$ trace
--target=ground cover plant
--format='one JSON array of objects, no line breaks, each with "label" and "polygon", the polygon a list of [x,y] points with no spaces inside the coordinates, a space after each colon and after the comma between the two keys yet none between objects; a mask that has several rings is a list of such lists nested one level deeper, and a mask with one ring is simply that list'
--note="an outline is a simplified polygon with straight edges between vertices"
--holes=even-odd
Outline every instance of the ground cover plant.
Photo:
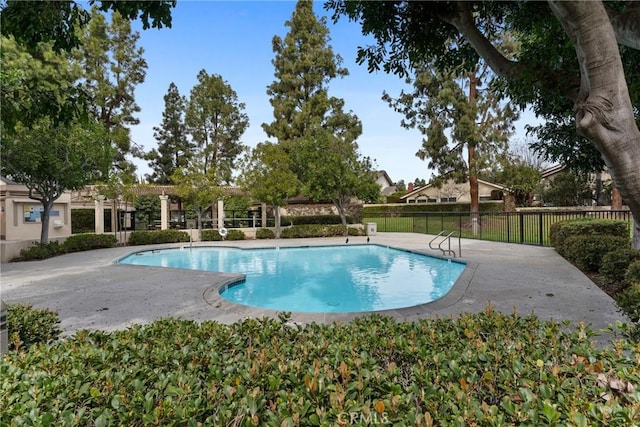
[{"label": "ground cover plant", "polygon": [[542,321],[532,316],[505,315],[488,310],[479,314],[464,314],[458,319],[439,319],[402,323],[375,314],[347,323],[296,325],[283,313],[279,319],[248,319],[229,325],[210,321],[201,323],[169,319],[110,333],[81,331],[67,340],[53,345],[39,345],[26,352],[15,352],[2,358],[1,423],[17,425],[207,425],[268,426],[373,424],[418,426],[443,425],[589,425],[626,426],[640,424],[640,349],[620,340],[608,348],[596,348],[588,341],[592,333],[580,325],[570,332],[561,324]]},{"label": "ground cover plant", "polygon": [[7,306],[7,331],[9,332],[8,341],[8,347],[10,351],[26,351],[32,346],[43,343],[49,343],[57,340],[62,331],[59,327],[59,319],[57,313],[47,309],[37,309],[31,305],[11,304]]}]

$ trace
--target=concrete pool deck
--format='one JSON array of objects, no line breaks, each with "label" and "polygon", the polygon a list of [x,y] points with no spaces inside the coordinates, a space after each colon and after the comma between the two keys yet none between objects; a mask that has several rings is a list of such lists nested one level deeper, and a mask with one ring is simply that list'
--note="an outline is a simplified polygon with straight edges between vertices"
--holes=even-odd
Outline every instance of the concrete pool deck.
[{"label": "concrete pool deck", "polygon": [[[40,308],[47,308],[58,312],[65,336],[81,329],[115,330],[168,317],[176,317],[195,321],[214,320],[228,324],[247,317],[277,316],[277,311],[242,306],[228,302],[217,295],[219,287],[239,279],[239,275],[233,274],[114,264],[116,260],[130,253],[153,249],[184,246],[184,244],[121,247],[69,254],[41,261],[1,264],[0,293],[6,304],[28,303]],[[569,320],[573,326],[583,322],[596,332],[625,319],[617,310],[613,300],[580,271],[562,258],[551,248],[462,239],[462,260],[469,264],[450,292],[440,300],[414,307],[379,312],[401,321],[408,321],[430,317],[450,317],[465,312],[482,312],[490,303],[495,310],[509,314],[515,311],[522,315],[535,314],[542,319]],[[345,238],[313,238],[306,239],[256,240],[194,243],[194,246],[230,246],[242,248],[332,245],[345,245]],[[432,236],[412,233],[380,233],[370,238],[372,243],[436,255],[441,252],[429,250],[428,243]],[[292,320],[299,323],[346,321],[368,313],[331,314],[327,313],[292,313]],[[366,237],[352,237],[349,244],[366,243]]]}]

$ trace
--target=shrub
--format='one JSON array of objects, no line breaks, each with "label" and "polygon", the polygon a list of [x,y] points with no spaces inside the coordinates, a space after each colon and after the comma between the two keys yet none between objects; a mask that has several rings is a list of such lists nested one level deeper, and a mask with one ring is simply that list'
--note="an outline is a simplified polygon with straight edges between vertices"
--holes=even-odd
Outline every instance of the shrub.
[{"label": "shrub", "polygon": [[113,247],[116,245],[117,241],[116,237],[111,234],[77,234],[69,237],[62,245],[66,253],[74,252]]},{"label": "shrub", "polygon": [[53,241],[46,243],[34,242],[30,247],[20,250],[20,256],[13,261],[19,261],[40,260],[50,258],[64,253],[64,247],[57,241]]},{"label": "shrub", "polygon": [[366,231],[364,228],[356,227],[349,227],[348,230],[348,235],[353,236],[362,236],[366,235]]},{"label": "shrub", "polygon": [[630,286],[626,289],[616,295],[615,299],[618,306],[623,313],[628,316],[631,321],[635,323],[640,323],[640,281]]},{"label": "shrub", "polygon": [[632,285],[635,284],[640,284],[640,261],[636,261],[631,263],[628,268],[625,275],[625,282]]},{"label": "shrub", "polygon": [[560,255],[565,256],[566,243],[567,239],[571,236],[602,235],[611,235],[625,238],[629,238],[628,224],[622,221],[603,219],[582,218],[572,220],[562,221],[552,224],[550,228],[550,243]]},{"label": "shrub", "polygon": [[222,236],[220,234],[218,230],[211,229],[207,229],[202,231],[202,241],[220,241],[222,240]]},{"label": "shrub", "polygon": [[229,229],[227,235],[225,238],[226,240],[235,241],[240,240],[244,240],[245,238],[245,234],[242,230],[234,229]]},{"label": "shrub", "polygon": [[189,234],[183,231],[177,230],[156,230],[154,231],[135,231],[130,234],[128,242],[129,245],[141,245],[156,244],[169,243],[188,242],[190,241]]},{"label": "shrub", "polygon": [[625,276],[628,269],[631,264],[640,259],[640,251],[632,248],[620,248],[608,253],[603,256],[600,269],[600,273],[609,284],[618,284],[623,285],[626,283]]},{"label": "shrub", "polygon": [[261,228],[256,231],[256,239],[271,239],[275,238],[275,232],[270,229],[265,228]]},{"label": "shrub", "polygon": [[58,313],[45,309],[37,309],[32,307],[32,305],[7,305],[7,327],[9,335],[8,350],[15,351],[21,350],[25,351],[36,344],[47,343],[57,340],[61,332],[58,326],[59,322]]},{"label": "shrub", "polygon": [[211,321],[198,322],[168,319],[115,332],[83,331],[49,348],[38,347],[20,357],[12,353],[2,360],[1,425],[229,425],[348,425],[350,414],[386,421],[366,424],[397,425],[463,425],[528,425],[627,426],[640,424],[636,395],[625,391],[626,386],[640,384],[640,373],[631,342],[621,342],[618,348],[595,348],[589,341],[592,332],[582,327],[569,332],[565,325],[527,317],[489,312],[413,322],[396,322],[392,317],[366,316],[348,323],[292,325],[284,314],[278,319],[248,319],[228,325]]},{"label": "shrub", "polygon": [[73,234],[82,233],[95,233],[95,213],[94,209],[71,209],[71,229]]},{"label": "shrub", "polygon": [[584,270],[597,273],[600,269],[603,257],[608,253],[619,249],[628,247],[630,243],[629,237],[621,237],[610,235],[598,235],[589,234],[585,235],[573,235],[568,237],[564,243],[564,257],[575,265]]}]

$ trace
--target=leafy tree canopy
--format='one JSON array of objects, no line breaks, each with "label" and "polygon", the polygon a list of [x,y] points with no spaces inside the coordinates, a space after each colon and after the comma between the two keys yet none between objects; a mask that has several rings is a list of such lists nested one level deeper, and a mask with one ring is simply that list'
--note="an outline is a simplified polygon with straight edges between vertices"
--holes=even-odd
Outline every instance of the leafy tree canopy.
[{"label": "leafy tree canopy", "polygon": [[106,135],[104,127],[99,123],[92,122],[88,123],[54,124],[52,120],[45,118],[40,118],[28,128],[18,123],[14,134],[3,136],[1,144],[3,158],[1,169],[2,175],[8,176],[15,181],[26,185],[29,190],[29,197],[42,203],[43,209],[41,243],[48,243],[49,213],[55,200],[59,198],[65,190],[78,189],[105,176],[113,153],[102,142]]},{"label": "leafy tree canopy", "polygon": [[[57,51],[64,50],[68,51],[79,46],[78,30],[89,22],[89,13],[77,1],[66,1],[48,0],[42,1],[10,0],[2,3],[0,14],[0,26],[4,35],[13,35],[19,42],[23,43],[30,49],[35,50],[40,42],[53,42],[53,48]],[[136,1],[103,1],[89,0],[88,5],[95,5],[102,11],[116,11],[126,19],[140,19],[144,29],[155,28],[171,27],[171,10],[176,4],[176,0]]]},{"label": "leafy tree canopy", "polygon": [[[480,56],[503,81],[505,90],[512,101],[521,107],[531,105],[536,114],[552,121],[562,122],[572,119],[578,134],[587,139],[596,147],[621,194],[630,208],[636,221],[634,246],[640,247],[640,178],[637,172],[640,164],[640,131],[638,124],[640,93],[640,6],[638,2],[562,1],[535,2],[509,1],[479,1],[381,2],[329,0],[325,6],[334,11],[334,20],[343,15],[360,23],[364,34],[373,36],[376,43],[359,49],[358,62],[367,62],[370,71],[382,68],[403,75],[413,66],[427,59],[441,71],[475,63]],[[521,43],[518,53],[513,59],[503,55],[492,42],[492,35],[509,31]]]}]

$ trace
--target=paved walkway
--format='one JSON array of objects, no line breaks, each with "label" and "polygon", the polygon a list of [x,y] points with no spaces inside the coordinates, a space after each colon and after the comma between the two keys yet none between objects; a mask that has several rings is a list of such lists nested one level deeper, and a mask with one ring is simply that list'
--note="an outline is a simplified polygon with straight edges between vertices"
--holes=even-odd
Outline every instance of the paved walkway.
[{"label": "paved walkway", "polygon": [[[277,312],[232,304],[218,296],[219,287],[238,279],[238,275],[232,274],[121,265],[113,263],[119,258],[131,252],[156,248],[181,246],[180,244],[114,248],[70,254],[42,261],[2,264],[0,277],[1,297],[7,304],[26,303],[58,311],[65,335],[80,329],[114,330],[171,316],[200,321],[213,319],[227,324],[246,317],[275,316]],[[414,307],[382,312],[399,320],[411,320],[433,316],[454,316],[464,312],[480,312],[490,304],[500,312],[511,313],[515,310],[522,315],[533,313],[544,319],[569,320],[574,324],[584,322],[597,332],[625,318],[618,313],[614,301],[577,269],[550,248],[462,239],[462,259],[468,262],[468,266],[451,291],[440,300]],[[370,242],[437,255],[427,247],[430,236],[408,233],[378,233]],[[231,242],[206,242],[201,245],[253,247],[345,244],[344,238],[258,240]],[[300,322],[328,322],[336,320],[348,320],[362,314],[339,314],[293,313],[292,320]],[[350,243],[366,243],[366,237],[350,237]]]}]

